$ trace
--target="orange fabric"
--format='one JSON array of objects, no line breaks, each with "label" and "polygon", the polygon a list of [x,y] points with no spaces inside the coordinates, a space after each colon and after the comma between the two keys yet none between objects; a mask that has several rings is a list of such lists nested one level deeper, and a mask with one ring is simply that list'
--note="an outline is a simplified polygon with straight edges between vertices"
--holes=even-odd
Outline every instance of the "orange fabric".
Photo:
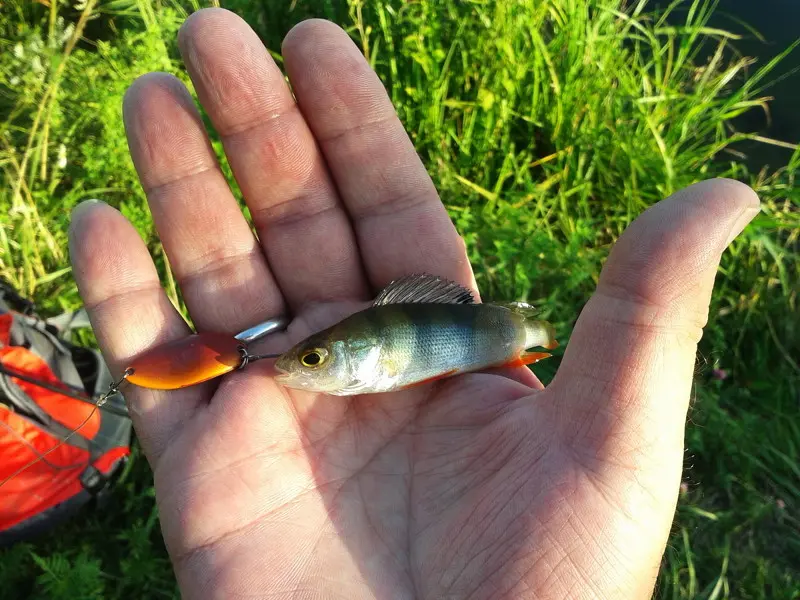
[{"label": "orange fabric", "polygon": [[[44,460],[38,460],[22,472],[17,473],[19,469],[27,465],[58,444],[60,440],[46,433],[24,418],[0,405],[0,455],[3,459],[0,465],[0,476],[5,483],[0,488],[0,529],[10,527],[34,515],[71,497],[82,489],[78,477],[88,463],[89,453],[64,443],[48,454]],[[9,481],[4,479],[16,473]]]},{"label": "orange fabric", "polygon": [[130,449],[127,447],[115,447],[99,458],[93,465],[104,474],[108,474],[113,465],[120,459],[130,454]]},{"label": "orange fabric", "polygon": [[[94,409],[92,405],[40,387],[30,383],[11,377],[15,384],[30,397],[35,399],[36,403],[53,418],[66,427],[72,430],[78,427],[87,419]],[[8,346],[0,348],[0,361],[19,372],[24,373],[53,385],[59,386],[64,385],[54,374],[45,361],[37,355],[23,347],[17,346]],[[101,414],[96,410],[79,432],[84,438],[93,439],[100,427]]]},{"label": "orange fabric", "polygon": [[[66,443],[43,430],[35,423],[11,410],[0,398],[0,530],[11,528],[73,497],[84,489],[79,478],[91,460],[89,452]],[[18,379],[10,376],[16,385],[54,419],[71,430],[81,427],[79,431],[82,437],[93,439],[100,429],[102,413],[90,404]],[[24,347],[9,346],[13,317],[11,313],[0,314],[0,361],[9,367],[55,386],[63,385],[43,359]],[[106,475],[117,461],[130,453],[130,449],[126,446],[112,448],[94,462],[94,466]]]},{"label": "orange fabric", "polygon": [[[43,431],[22,417],[0,405],[0,454],[3,458],[0,468],[0,481],[6,481],[0,488],[0,530],[7,529],[65,501],[84,489],[78,478],[88,465],[89,453],[64,443]],[[113,465],[121,458],[130,454],[129,447],[115,447],[94,462],[94,466],[104,474],[108,474]],[[61,445],[41,459],[41,455],[59,444]],[[20,468],[28,466],[19,473]]]},{"label": "orange fabric", "polygon": [[13,322],[13,318],[12,314],[8,313],[0,314],[0,345],[6,346],[10,344],[10,332]]}]

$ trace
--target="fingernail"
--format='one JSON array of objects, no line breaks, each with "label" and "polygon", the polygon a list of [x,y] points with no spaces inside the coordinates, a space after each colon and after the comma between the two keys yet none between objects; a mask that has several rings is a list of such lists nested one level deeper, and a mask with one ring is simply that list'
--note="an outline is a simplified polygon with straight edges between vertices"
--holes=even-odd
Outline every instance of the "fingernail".
[{"label": "fingernail", "polygon": [[760,211],[760,206],[754,207],[750,206],[743,211],[736,220],[733,225],[725,244],[726,248],[744,229]]},{"label": "fingernail", "polygon": [[83,201],[74,206],[72,210],[70,215],[72,220],[80,212],[97,205],[104,204],[101,200],[92,198]]},{"label": "fingernail", "polygon": [[73,208],[73,212],[84,207],[100,204],[102,203],[101,200],[94,198],[90,198],[80,202]]},{"label": "fingernail", "polygon": [[88,199],[81,202],[74,206],[70,212],[69,219],[69,232],[70,238],[74,235],[75,229],[79,224],[81,214],[98,205],[106,204],[97,199]]}]

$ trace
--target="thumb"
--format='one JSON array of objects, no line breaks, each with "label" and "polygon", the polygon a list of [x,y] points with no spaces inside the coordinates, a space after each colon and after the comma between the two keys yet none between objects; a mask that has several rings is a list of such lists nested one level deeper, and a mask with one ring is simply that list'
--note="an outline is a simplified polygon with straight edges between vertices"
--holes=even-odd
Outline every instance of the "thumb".
[{"label": "thumb", "polygon": [[658,487],[665,486],[666,500],[677,487],[680,474],[685,419],[688,408],[697,344],[706,323],[712,288],[722,252],[759,211],[759,199],[744,183],[722,179],[703,182],[685,189],[648,209],[630,225],[613,248],[594,294],[580,315],[558,372],[549,389],[558,396],[556,410],[571,447],[605,463],[635,462],[627,468],[648,466],[636,476],[652,474]]}]

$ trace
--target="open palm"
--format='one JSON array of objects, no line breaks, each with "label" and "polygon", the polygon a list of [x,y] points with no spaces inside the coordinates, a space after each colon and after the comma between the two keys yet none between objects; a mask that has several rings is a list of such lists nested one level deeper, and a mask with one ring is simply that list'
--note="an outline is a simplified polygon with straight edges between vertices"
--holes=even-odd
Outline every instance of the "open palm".
[{"label": "open palm", "polygon": [[[269,366],[259,362],[219,380],[173,393],[128,388],[135,427],[153,469],[163,531],[183,595],[188,598],[364,598],[646,598],[651,594],[674,511],[681,467],[683,432],[695,356],[720,254],[757,211],[758,200],[746,186],[728,180],[695,185],[650,209],[631,226],[613,250],[597,290],[577,322],[558,375],[546,390],[526,368],[461,376],[405,392],[340,398],[287,390],[271,381]],[[221,174],[191,96],[179,81],[165,74],[148,74],[133,84],[123,104],[130,147],[161,238],[197,329],[236,332],[279,314],[295,317],[289,331],[266,340],[258,350],[278,351],[365,305],[389,280],[425,271],[475,287],[465,250],[380,83],[348,36],[328,21],[307,21],[289,33],[282,49],[295,97],[257,36],[234,14],[213,8],[193,14],[180,32],[180,48],[200,99],[218,131],[258,233],[255,237]],[[120,214],[102,203],[86,203],[75,210],[70,240],[75,273],[103,351],[117,373],[141,351],[190,332],[162,290],[148,252],[133,228]]]}]

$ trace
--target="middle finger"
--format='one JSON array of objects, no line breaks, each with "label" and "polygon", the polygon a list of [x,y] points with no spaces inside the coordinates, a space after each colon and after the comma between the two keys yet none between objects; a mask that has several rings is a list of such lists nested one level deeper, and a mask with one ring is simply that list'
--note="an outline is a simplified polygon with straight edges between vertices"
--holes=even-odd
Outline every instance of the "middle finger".
[{"label": "middle finger", "polygon": [[200,99],[222,139],[228,160],[247,203],[271,268],[286,299],[295,310],[310,302],[367,298],[368,289],[361,265],[356,239],[313,135],[300,112],[280,71],[253,30],[238,15],[223,9],[204,9],[189,17],[180,32],[179,43],[183,57]]},{"label": "middle finger", "polygon": [[284,312],[284,303],[261,249],[218,167],[201,121],[188,92],[179,80],[167,74],[151,73],[136,80],[127,91],[123,104],[124,120],[132,158],[147,196],[153,219],[195,325],[197,329],[234,332]]}]

